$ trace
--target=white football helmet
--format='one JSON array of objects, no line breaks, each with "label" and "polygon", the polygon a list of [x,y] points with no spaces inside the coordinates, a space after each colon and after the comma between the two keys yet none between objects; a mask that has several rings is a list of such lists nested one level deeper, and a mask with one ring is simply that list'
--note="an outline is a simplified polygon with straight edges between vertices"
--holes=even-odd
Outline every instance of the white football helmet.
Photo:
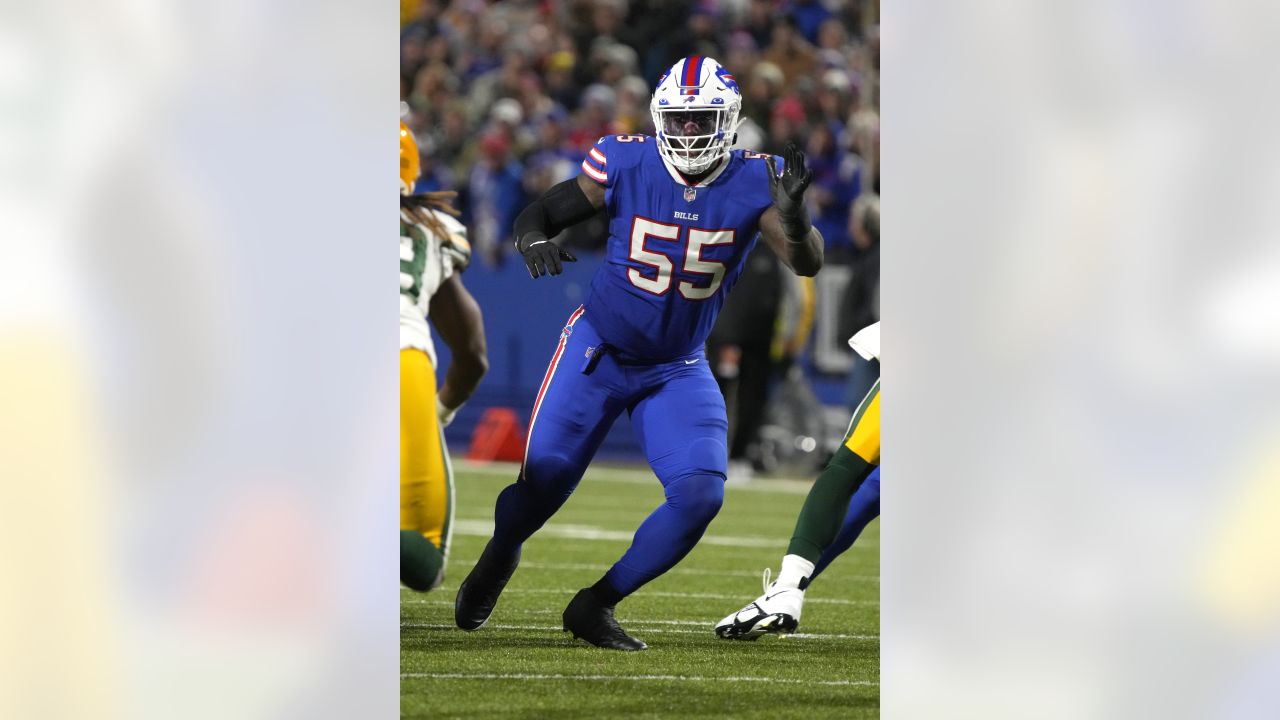
[{"label": "white football helmet", "polygon": [[738,86],[732,75],[714,59],[696,55],[680,60],[660,79],[651,101],[651,112],[660,154],[673,167],[686,174],[697,174],[705,171],[727,155],[736,135],[742,101]]}]

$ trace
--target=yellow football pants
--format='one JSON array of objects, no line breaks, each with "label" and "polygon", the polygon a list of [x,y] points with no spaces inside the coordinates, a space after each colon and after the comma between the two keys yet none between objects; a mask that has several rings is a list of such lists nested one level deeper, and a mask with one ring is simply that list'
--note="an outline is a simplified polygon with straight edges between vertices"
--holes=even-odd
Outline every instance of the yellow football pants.
[{"label": "yellow football pants", "polygon": [[863,460],[877,466],[880,460],[881,431],[880,426],[880,382],[878,379],[856,410],[844,440],[844,446]]},{"label": "yellow football pants", "polygon": [[401,530],[413,530],[422,534],[446,554],[450,538],[453,509],[453,482],[452,471],[437,413],[437,390],[434,370],[426,353],[415,349],[402,349],[400,353],[400,476]]}]

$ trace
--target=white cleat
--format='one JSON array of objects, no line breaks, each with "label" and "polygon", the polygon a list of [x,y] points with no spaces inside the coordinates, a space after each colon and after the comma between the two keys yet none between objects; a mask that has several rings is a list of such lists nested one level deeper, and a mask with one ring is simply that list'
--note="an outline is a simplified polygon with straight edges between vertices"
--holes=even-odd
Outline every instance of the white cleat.
[{"label": "white cleat", "polygon": [[763,576],[764,593],[750,604],[720,621],[715,627],[716,634],[723,639],[754,640],[765,634],[791,634],[797,630],[804,599],[804,591],[796,588],[779,588],[769,582],[771,571],[766,569]]}]

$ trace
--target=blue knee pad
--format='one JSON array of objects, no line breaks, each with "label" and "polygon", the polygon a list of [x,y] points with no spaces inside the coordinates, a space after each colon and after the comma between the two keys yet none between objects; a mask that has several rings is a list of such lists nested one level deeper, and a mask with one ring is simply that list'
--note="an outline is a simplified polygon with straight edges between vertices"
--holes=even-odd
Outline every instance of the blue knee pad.
[{"label": "blue knee pad", "polygon": [[708,523],[716,516],[723,503],[724,497],[726,445],[717,439],[703,437],[696,439],[690,444],[681,464],[683,468],[669,482],[664,477],[664,489],[669,505],[694,522]]},{"label": "blue knee pad", "polygon": [[539,453],[528,458],[519,479],[499,493],[495,508],[495,530],[493,539],[504,549],[513,549],[521,544],[536,531],[567,501],[581,478],[582,466],[580,461],[555,453]]},{"label": "blue knee pad", "polygon": [[539,453],[528,458],[522,472],[522,481],[529,492],[548,498],[558,498],[562,501],[569,497],[580,480],[582,473],[582,465],[579,460],[552,453]]},{"label": "blue knee pad", "polygon": [[704,471],[687,474],[672,481],[665,488],[668,504],[691,522],[705,526],[717,515],[723,503],[725,478],[723,474],[706,472]]}]

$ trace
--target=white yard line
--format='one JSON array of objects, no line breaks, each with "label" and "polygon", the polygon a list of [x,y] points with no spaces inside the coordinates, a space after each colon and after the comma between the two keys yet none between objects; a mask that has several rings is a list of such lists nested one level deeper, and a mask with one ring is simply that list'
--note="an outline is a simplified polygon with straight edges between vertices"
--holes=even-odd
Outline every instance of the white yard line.
[{"label": "white yard line", "polygon": [[[635,531],[623,531],[609,530],[595,526],[559,523],[549,523],[537,532],[539,537],[549,537],[595,541],[631,542]],[[780,551],[785,549],[786,541],[753,537],[727,536],[705,536],[700,540],[700,544],[736,547],[768,548]],[[487,537],[492,536],[494,527],[492,520],[474,519],[460,519],[455,521],[454,534]]]},{"label": "white yard line", "polygon": [[[602,573],[608,570],[611,566],[607,564],[569,563],[545,563],[533,561],[524,561],[519,566],[533,569],[598,571]],[[761,573],[757,571],[728,571],[706,570],[694,568],[682,568],[678,567],[669,570],[664,574],[675,574],[701,576],[714,576],[758,579]],[[859,582],[866,582],[879,583],[880,578],[876,576],[863,575],[849,576]]]},{"label": "white yard line", "polygon": [[[709,631],[714,627],[713,623],[703,620],[680,620],[638,619],[627,622],[638,626],[660,625],[703,628]],[[877,635],[856,635],[819,633],[815,634],[801,633],[795,633],[794,637],[836,638],[866,640],[879,639]],[[520,615],[561,616],[562,610],[521,609],[508,611]],[[429,604],[452,605],[452,601],[423,601],[423,604]],[[415,627],[432,628],[438,626],[430,625],[402,625],[402,627]],[[441,625],[440,629],[453,626]]]},{"label": "white yard line", "polygon": [[[637,620],[627,623],[627,630],[639,634],[670,634],[697,635],[710,637],[714,635],[714,627],[709,623],[695,623],[703,626],[703,629],[689,629],[665,627],[649,627],[654,621]],[[879,641],[879,635],[859,635],[828,633],[797,633],[786,637],[809,639],[839,639],[865,641]],[[551,632],[563,632],[562,628],[557,626],[506,624],[486,624],[484,628],[496,630],[527,630]],[[455,626],[447,624],[426,624],[404,623],[399,627],[413,629],[452,630]]]},{"label": "white yard line", "polygon": [[[552,522],[545,525],[535,537],[549,537],[595,541],[629,542],[633,540],[634,531],[609,530],[598,526]],[[785,549],[788,540],[756,537],[708,535],[700,539],[699,544],[738,548],[768,548],[780,552]],[[474,518],[455,519],[453,532],[457,534],[480,537],[491,537],[494,529],[494,521]],[[862,542],[854,545],[850,550],[878,550],[878,543],[870,542]]]},{"label": "white yard line", "polygon": [[[634,620],[636,624],[645,625],[691,625],[697,628],[709,628],[714,625],[707,620],[660,620],[647,619],[643,620]],[[523,607],[517,610],[503,610],[506,614],[519,615],[548,615],[561,616],[561,610],[548,610],[530,609],[530,607]],[[453,600],[405,600],[403,605],[434,605],[442,607],[453,607]],[[828,635],[828,637],[868,639],[878,638],[878,635]],[[803,633],[796,633],[796,637],[810,637],[810,635]]]},{"label": "white yard line", "polygon": [[[800,495],[807,494],[812,484],[812,478],[802,479],[787,479],[770,478],[757,479],[741,484],[730,484],[725,487],[730,491],[769,492],[774,493]],[[588,469],[583,480],[584,484],[596,481],[642,484],[658,483],[657,479],[650,470],[591,465]],[[519,470],[519,464],[500,462],[476,462],[454,457],[453,464],[455,471],[462,470],[473,473],[500,476],[515,479]]]},{"label": "white yard line", "polygon": [[[703,599],[744,602],[753,599],[742,595],[656,591],[642,590],[644,597],[660,597],[690,599]],[[507,588],[503,594],[562,595],[570,598],[577,589],[532,588]],[[809,604],[821,604],[851,606],[879,606],[879,600],[852,600],[836,598],[806,598],[805,602]],[[403,604],[434,604],[441,601],[429,600],[402,600]]]},{"label": "white yard line", "polygon": [[[538,533],[537,537],[548,537],[594,541],[632,542],[635,531],[624,531],[610,530],[596,526],[564,523],[547,523]],[[779,553],[785,550],[788,540],[784,538],[774,539],[755,537],[708,535],[700,539],[698,544],[738,548],[767,548]],[[495,528],[492,520],[472,518],[455,519],[453,527],[453,534],[480,537],[491,537]],[[851,550],[863,550],[878,549],[878,544],[874,543],[855,544]]]},{"label": "white yard line", "polygon": [[830,680],[784,679],[765,677],[735,676],[720,677],[679,675],[577,675],[555,674],[491,673],[402,673],[400,677],[404,679],[452,679],[475,680],[564,680],[602,682],[619,681],[707,682],[756,682],[774,684],[793,684],[827,686],[852,686],[879,687],[879,682],[868,680]]}]

